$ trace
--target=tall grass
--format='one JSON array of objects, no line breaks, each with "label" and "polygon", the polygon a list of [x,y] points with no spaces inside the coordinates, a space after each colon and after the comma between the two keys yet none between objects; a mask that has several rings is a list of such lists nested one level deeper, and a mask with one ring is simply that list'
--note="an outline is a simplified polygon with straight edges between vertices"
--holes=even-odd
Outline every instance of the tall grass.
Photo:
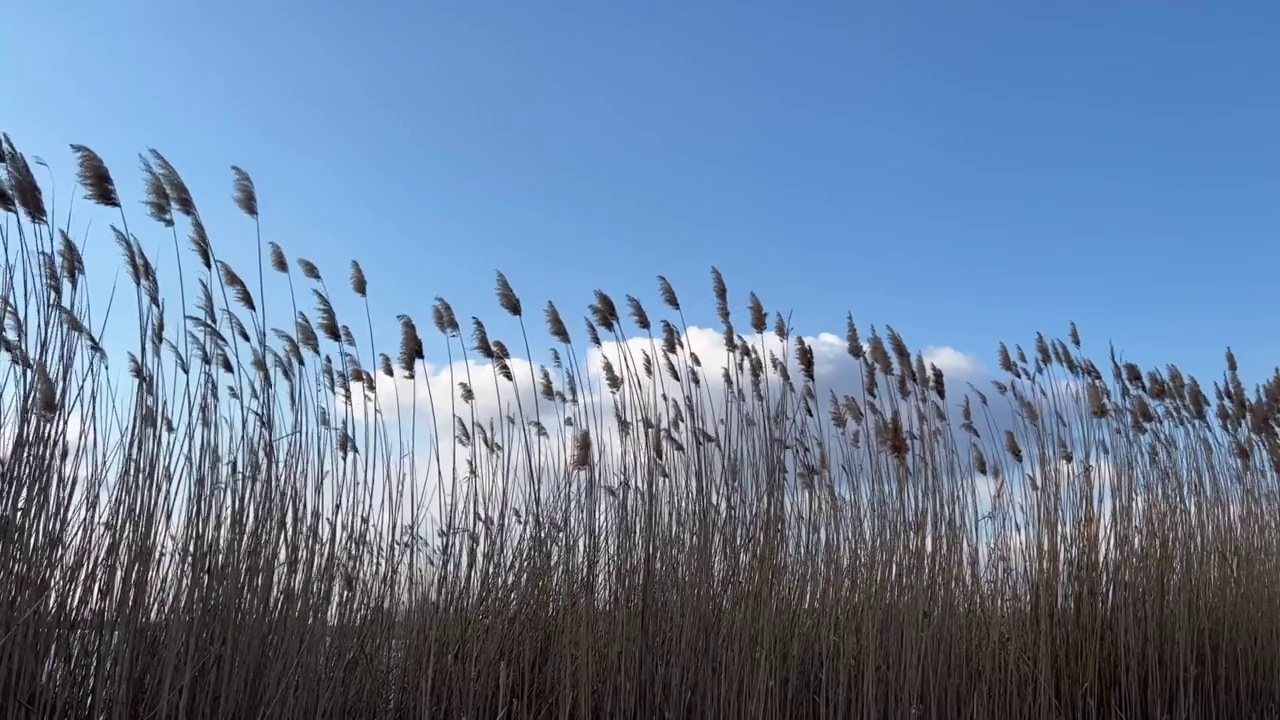
[{"label": "tall grass", "polygon": [[[233,168],[232,195],[260,261],[244,275],[221,260],[182,177],[159,152],[142,155],[145,219],[129,215],[104,162],[90,149],[73,145],[82,195],[111,215],[87,242],[116,242],[125,272],[109,312],[137,314],[129,353],[108,357],[128,337],[103,337],[108,309],[90,306],[82,247],[72,236],[71,214],[46,200],[28,159],[3,139],[0,401],[6,454],[0,472],[0,706],[5,717],[440,717],[1239,718],[1280,716],[1280,377],[1248,391],[1232,358],[1210,391],[1177,369],[1088,360],[1073,324],[1066,341],[1038,336],[1030,349],[999,347],[1000,380],[964,393],[892,330],[846,331],[862,387],[842,396],[820,385],[813,346],[750,294],[743,329],[735,325],[725,278],[713,271],[712,294],[724,333],[723,355],[699,358],[691,348],[680,298],[664,279],[657,289],[670,320],[653,320],[638,299],[595,292],[582,333],[571,334],[554,304],[532,311],[499,274],[496,301],[521,336],[508,346],[437,298],[426,321],[399,316],[400,347],[378,352],[364,271],[353,261],[341,291],[312,264],[260,239],[256,190],[247,172]],[[178,276],[162,281],[136,233],[146,228],[176,253]],[[449,393],[425,383],[424,349],[438,342],[449,361]],[[528,332],[537,324],[554,340],[548,367],[537,365]],[[496,418],[478,406],[475,393],[492,388],[502,403]],[[350,327],[336,308],[354,304]]]}]

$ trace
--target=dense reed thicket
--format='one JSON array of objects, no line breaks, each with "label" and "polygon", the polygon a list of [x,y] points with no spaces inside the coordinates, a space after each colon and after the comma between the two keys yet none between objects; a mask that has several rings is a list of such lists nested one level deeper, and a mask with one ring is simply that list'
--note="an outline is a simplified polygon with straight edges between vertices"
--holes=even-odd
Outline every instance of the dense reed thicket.
[{"label": "dense reed thicket", "polygon": [[[508,346],[437,298],[426,317],[399,316],[400,346],[386,355],[374,346],[373,310],[343,319],[319,268],[259,239],[256,189],[246,172],[233,167],[232,192],[260,264],[243,273],[222,261],[180,173],[157,151],[142,155],[146,218],[130,217],[105,164],[91,149],[73,145],[82,194],[114,223],[83,242],[117,243],[124,270],[111,313],[137,313],[134,337],[102,336],[107,310],[90,306],[85,263],[67,211],[47,201],[29,162],[6,136],[3,147],[0,401],[5,455],[0,473],[0,706],[5,717],[896,718],[1239,718],[1280,716],[1280,378],[1247,390],[1229,352],[1223,377],[1206,386],[1172,366],[1148,370],[1112,358],[1100,367],[1083,354],[1079,334],[999,351],[1000,380],[964,393],[894,332],[848,327],[848,353],[861,369],[861,389],[838,395],[817,382],[813,347],[751,294],[739,328],[724,279],[713,270],[713,296],[724,331],[723,356],[696,357],[674,288],[658,283],[669,320],[652,319],[639,300],[595,293],[581,337],[570,333],[554,304],[532,311],[499,274],[496,301],[522,335]],[[432,325],[449,357],[450,393],[433,392],[421,379]],[[178,276],[161,279],[137,234],[145,228],[177,253]],[[364,304],[369,283],[353,261],[342,300]],[[544,326],[554,343],[539,366],[525,324]],[[481,386],[501,397],[500,411],[487,417],[474,400]]]}]

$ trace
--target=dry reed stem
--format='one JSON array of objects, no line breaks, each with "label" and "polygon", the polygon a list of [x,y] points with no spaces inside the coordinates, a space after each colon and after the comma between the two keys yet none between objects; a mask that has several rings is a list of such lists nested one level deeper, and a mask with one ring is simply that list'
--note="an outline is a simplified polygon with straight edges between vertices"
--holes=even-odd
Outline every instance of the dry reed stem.
[{"label": "dry reed stem", "polygon": [[[748,337],[735,332],[726,279],[712,269],[712,297],[724,337],[711,354],[694,346],[673,286],[660,277],[656,293],[675,318],[652,318],[635,295],[624,296],[638,338],[629,339],[612,297],[596,290],[587,308],[586,343],[602,352],[598,374],[552,303],[545,308],[550,363],[518,356],[476,316],[465,338],[452,305],[437,297],[430,308],[449,397],[422,377],[427,347],[412,316],[398,315],[398,352],[377,352],[372,315],[364,344],[311,261],[294,259],[315,303],[316,324],[299,308],[283,248],[267,242],[266,259],[288,282],[254,297],[239,273],[217,255],[184,181],[158,151],[141,156],[146,214],[176,242],[184,231],[199,267],[191,311],[163,313],[173,292],[132,235],[105,161],[90,149],[73,145],[81,188],[106,213],[137,298],[138,330],[123,379],[110,372],[84,285],[114,273],[86,265],[66,230],[45,225],[53,213],[21,152],[4,135],[0,296],[0,707],[6,717],[931,717],[1276,717],[1280,706],[1280,374],[1247,389],[1230,350],[1212,393],[1174,366],[1144,369],[1113,355],[1109,380],[1085,354],[1074,323],[1065,341],[1037,334],[1030,352],[1000,344],[994,394],[959,386],[890,327],[863,336],[846,315],[847,351],[862,376],[853,388],[827,387],[811,341],[747,294]],[[261,208],[251,179],[233,167],[232,200],[256,227]],[[499,309],[523,323],[524,304],[501,272],[494,287]],[[349,287],[364,302],[370,284],[353,260]],[[480,415],[479,392],[497,394],[500,417]]]}]

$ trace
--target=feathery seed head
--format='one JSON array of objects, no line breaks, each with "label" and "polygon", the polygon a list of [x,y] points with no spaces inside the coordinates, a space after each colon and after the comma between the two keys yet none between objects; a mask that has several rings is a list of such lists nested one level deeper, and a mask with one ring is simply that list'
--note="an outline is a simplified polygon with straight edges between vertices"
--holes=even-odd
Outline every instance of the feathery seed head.
[{"label": "feathery seed head", "polygon": [[79,278],[85,274],[85,267],[82,255],[74,242],[64,230],[59,230],[61,243],[60,252],[62,271],[63,275],[74,291],[77,287]]},{"label": "feathery seed head", "polygon": [[912,380],[922,387],[926,392],[929,390],[930,376],[928,369],[925,364],[922,352],[916,351]]},{"label": "feathery seed head", "polygon": [[495,291],[500,305],[507,313],[515,317],[522,317],[522,304],[503,273],[499,271],[497,274],[496,287]]},{"label": "feathery seed head", "polygon": [[482,358],[492,361],[495,356],[484,325],[480,319],[472,316],[472,324],[473,348]]},{"label": "feathery seed head", "polygon": [[574,469],[589,469],[592,465],[592,442],[589,430],[584,429],[577,432],[574,445],[574,451],[572,463]]},{"label": "feathery seed head", "polygon": [[894,368],[891,358],[883,340],[873,326],[870,337],[868,342],[870,358],[885,378],[890,377],[894,375]]},{"label": "feathery seed head", "polygon": [[441,297],[437,296],[433,305],[433,323],[440,333],[447,336],[460,336],[460,326],[453,309],[449,303]]},{"label": "feathery seed head", "polygon": [[616,372],[608,356],[601,356],[602,373],[610,392],[615,394],[622,388],[622,381]]},{"label": "feathery seed head", "polygon": [[246,171],[234,164],[231,168],[234,176],[233,187],[233,197],[238,208],[248,216],[256,220],[258,219],[258,205],[254,183]]},{"label": "feathery seed head", "polygon": [[[398,316],[401,327],[401,340],[398,360],[402,370],[411,377],[417,360],[422,358],[422,344],[414,322],[410,316],[403,314]],[[388,368],[384,367],[384,372]]]},{"label": "feathery seed head", "polygon": [[935,364],[931,363],[929,367],[931,375],[931,386],[939,401],[945,401],[946,397],[945,378],[942,370]]},{"label": "feathery seed head", "polygon": [[593,292],[596,301],[590,308],[596,324],[607,332],[612,333],[619,320],[619,315],[615,303],[606,293],[598,289]]},{"label": "feathery seed head", "polygon": [[305,258],[297,258],[296,263],[305,278],[315,281],[322,281],[320,272],[315,264]]},{"label": "feathery seed head", "polygon": [[556,393],[552,377],[548,369],[545,366],[540,368],[539,392],[541,397],[546,400],[551,401],[555,399]]},{"label": "feathery seed head", "polygon": [[626,295],[629,313],[637,327],[644,332],[649,332],[651,328],[649,317],[638,299],[631,295]]},{"label": "feathery seed head", "polygon": [[729,323],[729,319],[730,315],[729,311],[727,293],[727,287],[722,275],[718,269],[713,266],[711,269],[713,292],[716,301],[717,311],[717,315],[721,322],[725,324]]},{"label": "feathery seed head", "polygon": [[149,149],[151,158],[170,198],[173,209],[189,219],[195,219],[198,214],[191,193],[183,180],[172,164],[158,151],[154,149]]},{"label": "feathery seed head", "polygon": [[768,323],[767,314],[763,306],[756,293],[752,292],[749,295],[749,304],[750,320],[751,326],[754,332],[762,335],[767,328]]},{"label": "feathery seed head", "polygon": [[172,200],[162,178],[153,165],[145,155],[139,154],[140,166],[144,175],[144,192],[145,198],[143,203],[147,208],[147,212],[150,217],[165,227],[170,227],[174,225]]},{"label": "feathery seed head", "polygon": [[1016,462],[1021,464],[1024,458],[1022,451],[1018,444],[1015,436],[1012,431],[1006,430],[1004,435],[1005,445],[1006,449]]},{"label": "feathery seed head", "polygon": [[287,259],[281,247],[273,241],[268,241],[270,264],[273,270],[282,274],[288,274],[289,270]]},{"label": "feathery seed head", "polygon": [[190,245],[205,269],[212,270],[212,251],[210,241],[202,221],[197,215],[192,215],[191,220],[191,230],[189,236]]},{"label": "feathery seed head", "polygon": [[1053,362],[1053,355],[1043,334],[1037,331],[1035,343],[1035,349],[1041,363],[1045,366],[1050,366]]},{"label": "feathery seed head", "polygon": [[667,279],[659,274],[658,279],[660,296],[665,304],[673,310],[680,311],[680,304],[673,288]]},{"label": "feathery seed head", "polygon": [[21,209],[31,223],[39,225],[47,222],[47,214],[42,191],[25,156],[18,152],[7,134],[1,136],[7,178],[7,197],[12,197],[12,203]]},{"label": "feathery seed head", "polygon": [[317,313],[320,331],[326,338],[335,343],[341,343],[342,338],[334,309],[328,297],[318,289],[312,289],[317,305]]},{"label": "feathery seed head", "polygon": [[900,462],[905,462],[910,448],[905,429],[900,413],[895,409],[891,414],[886,425],[883,429],[883,440],[885,444],[885,448],[891,457]]},{"label": "feathery seed head", "polygon": [[856,360],[863,357],[865,350],[863,346],[857,329],[852,317],[851,313],[847,313],[847,320],[846,336],[847,344],[847,353]]},{"label": "feathery seed head", "polygon": [[1011,355],[1005,343],[1001,342],[999,345],[998,356],[1000,369],[1011,374],[1016,371]]},{"label": "feathery seed head", "polygon": [[228,263],[219,260],[218,264],[222,275],[223,281],[232,292],[233,298],[250,312],[256,312],[256,308],[249,289],[242,279]]},{"label": "feathery seed head", "polygon": [[84,145],[72,144],[71,149],[77,158],[78,169],[77,173],[78,181],[86,192],[86,199],[105,207],[120,208],[120,203],[114,182],[105,163],[97,153]]},{"label": "feathery seed head", "polygon": [[890,348],[897,361],[897,366],[900,374],[907,375],[911,382],[915,382],[914,371],[911,354],[905,342],[899,333],[891,327],[886,328]]},{"label": "feathery seed head", "polygon": [[663,319],[661,323],[663,337],[662,346],[664,353],[669,355],[673,355],[677,352],[679,343],[678,333],[674,325],[667,320]]},{"label": "feathery seed head", "polygon": [[46,368],[40,363],[35,366],[36,372],[36,404],[39,412],[46,416],[55,415],[58,409],[58,401],[56,389]]},{"label": "feathery seed head", "polygon": [[555,340],[566,345],[571,344],[571,339],[561,316],[553,302],[548,301],[545,311],[545,316],[549,332]]},{"label": "feathery seed head", "polygon": [[972,444],[972,448],[975,471],[984,476],[988,475],[989,468],[984,454],[978,445]]},{"label": "feathery seed head", "polygon": [[511,356],[508,347],[500,340],[492,340],[491,345],[492,351],[495,357],[500,360],[509,360]]},{"label": "feathery seed head", "polygon": [[805,342],[803,337],[798,337],[796,341],[796,359],[805,380],[811,383],[815,381],[814,363],[815,364],[813,349]]},{"label": "feathery seed head", "polygon": [[602,343],[597,329],[590,319],[584,317],[584,320],[589,342],[598,349],[602,347]]},{"label": "feathery seed head", "polygon": [[351,271],[350,274],[350,282],[353,292],[361,298],[367,298],[367,280],[359,263],[353,259],[350,264]]},{"label": "feathery seed head", "polygon": [[15,199],[12,193],[8,190],[6,178],[0,176],[0,213],[17,213],[17,207]]}]

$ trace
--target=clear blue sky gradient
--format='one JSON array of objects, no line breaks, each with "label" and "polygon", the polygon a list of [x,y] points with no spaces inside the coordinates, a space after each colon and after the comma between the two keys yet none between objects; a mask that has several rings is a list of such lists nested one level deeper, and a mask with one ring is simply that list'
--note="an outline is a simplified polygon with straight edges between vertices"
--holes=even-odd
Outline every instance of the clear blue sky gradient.
[{"label": "clear blue sky gradient", "polygon": [[707,268],[720,266],[738,308],[755,289],[770,309],[793,310],[798,330],[842,332],[846,310],[862,323],[893,324],[913,346],[951,345],[992,365],[997,340],[1029,343],[1037,329],[1059,336],[1074,319],[1100,357],[1110,339],[1140,364],[1177,362],[1190,372],[1217,374],[1224,345],[1233,345],[1250,375],[1269,372],[1280,356],[1275,304],[1280,265],[1280,6],[1273,3],[1100,2],[629,3],[196,2],[49,0],[8,4],[0,50],[0,124],[26,151],[47,158],[64,184],[73,176],[67,142],[87,143],[105,156],[130,200],[139,200],[136,153],[154,145],[185,175],[220,247],[242,271],[250,268],[252,235],[230,202],[230,163],[248,168],[258,185],[266,237],[319,264],[334,286],[354,256],[366,266],[376,316],[412,312],[427,327],[432,296],[445,295],[463,317],[501,318],[492,294],[494,268],[505,270],[533,315],[551,298],[572,318],[582,313],[594,288],[638,295],[656,310],[655,274],[669,275],[698,325],[715,325]]}]

